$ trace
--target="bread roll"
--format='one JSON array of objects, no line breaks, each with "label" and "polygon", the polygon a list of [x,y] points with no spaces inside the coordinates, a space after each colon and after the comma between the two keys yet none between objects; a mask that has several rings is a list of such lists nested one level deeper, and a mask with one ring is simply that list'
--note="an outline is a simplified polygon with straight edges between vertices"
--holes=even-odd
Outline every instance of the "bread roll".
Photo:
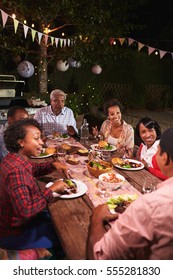
[{"label": "bread roll", "polygon": [[100,140],[98,144],[98,146],[102,148],[106,146],[108,146],[108,142],[104,140]]},{"label": "bread roll", "polygon": [[120,158],[116,157],[112,159],[112,163],[116,165],[117,163],[119,165],[124,164],[124,161]]},{"label": "bread roll", "polygon": [[45,149],[44,153],[47,154],[54,154],[56,152],[56,148],[54,147],[49,147],[45,148]]},{"label": "bread roll", "polygon": [[71,146],[69,144],[65,143],[64,142],[61,146],[62,149],[66,150],[70,150],[71,148]]},{"label": "bread roll", "polygon": [[79,160],[76,158],[72,156],[69,156],[66,161],[71,164],[76,165],[79,163]]}]

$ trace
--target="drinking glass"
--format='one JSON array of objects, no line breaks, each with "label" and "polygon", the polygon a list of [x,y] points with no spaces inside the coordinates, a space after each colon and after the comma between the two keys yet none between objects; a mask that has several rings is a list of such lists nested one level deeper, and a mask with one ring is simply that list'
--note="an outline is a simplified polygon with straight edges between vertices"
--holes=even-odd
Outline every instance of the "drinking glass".
[{"label": "drinking glass", "polygon": [[103,198],[107,197],[111,195],[111,192],[110,187],[106,186],[103,182],[99,181],[96,183],[97,189],[97,195],[102,198]]},{"label": "drinking glass", "polygon": [[61,147],[57,147],[57,156],[60,157],[65,157],[66,154],[66,150]]},{"label": "drinking glass", "polygon": [[104,161],[109,161],[110,159],[110,153],[112,152],[108,151],[102,151],[101,154],[101,159]]},{"label": "drinking glass", "polygon": [[142,187],[142,190],[144,194],[146,193],[150,193],[156,190],[157,183],[156,180],[152,179],[145,179]]}]

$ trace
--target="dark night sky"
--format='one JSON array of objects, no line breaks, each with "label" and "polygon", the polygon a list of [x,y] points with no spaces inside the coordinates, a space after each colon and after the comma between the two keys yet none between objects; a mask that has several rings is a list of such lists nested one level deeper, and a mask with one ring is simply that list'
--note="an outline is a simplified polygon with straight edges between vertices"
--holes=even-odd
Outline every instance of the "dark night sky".
[{"label": "dark night sky", "polygon": [[133,38],[139,41],[154,47],[162,49],[169,51],[173,51],[173,0],[151,0],[147,6],[139,11],[138,17],[138,21],[140,24],[145,26],[139,31],[132,34]]}]

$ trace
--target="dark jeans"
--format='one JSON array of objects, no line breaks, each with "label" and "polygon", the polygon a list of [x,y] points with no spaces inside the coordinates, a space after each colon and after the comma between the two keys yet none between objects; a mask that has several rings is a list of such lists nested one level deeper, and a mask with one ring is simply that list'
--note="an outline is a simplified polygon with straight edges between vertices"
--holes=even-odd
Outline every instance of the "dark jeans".
[{"label": "dark jeans", "polygon": [[60,243],[54,229],[52,225],[50,216],[47,210],[44,210],[29,224],[24,232],[19,236],[14,236],[0,239],[0,247],[13,250],[27,249],[36,248],[57,248],[58,252],[61,248]]}]

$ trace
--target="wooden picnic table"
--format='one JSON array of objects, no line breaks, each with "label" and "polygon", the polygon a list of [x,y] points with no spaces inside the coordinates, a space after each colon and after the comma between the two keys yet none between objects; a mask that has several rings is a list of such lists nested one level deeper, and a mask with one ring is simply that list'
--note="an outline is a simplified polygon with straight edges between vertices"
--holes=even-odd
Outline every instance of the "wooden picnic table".
[{"label": "wooden picnic table", "polygon": [[[82,259],[86,259],[86,246],[87,242],[88,230],[89,225],[93,207],[95,206],[91,198],[91,194],[88,193],[76,198],[68,199],[55,198],[53,202],[48,205],[48,209],[50,213],[54,227],[57,233],[64,251],[67,259],[75,260]],[[124,176],[125,178],[136,191],[141,193],[142,184],[145,178],[149,178],[150,179],[155,178],[157,182],[160,182],[161,180],[157,178],[146,170],[144,169],[136,171],[124,170],[116,168],[116,172]],[[58,172],[56,171],[51,174],[42,178],[44,182],[39,180],[38,182],[41,186],[48,182],[65,176],[63,172]],[[89,181],[85,181],[86,185],[91,186],[88,189],[92,190],[91,182],[96,182],[90,178]],[[77,165],[70,168],[74,168],[74,172],[79,169]],[[51,158],[47,158],[42,161],[48,160],[52,160]]]}]

